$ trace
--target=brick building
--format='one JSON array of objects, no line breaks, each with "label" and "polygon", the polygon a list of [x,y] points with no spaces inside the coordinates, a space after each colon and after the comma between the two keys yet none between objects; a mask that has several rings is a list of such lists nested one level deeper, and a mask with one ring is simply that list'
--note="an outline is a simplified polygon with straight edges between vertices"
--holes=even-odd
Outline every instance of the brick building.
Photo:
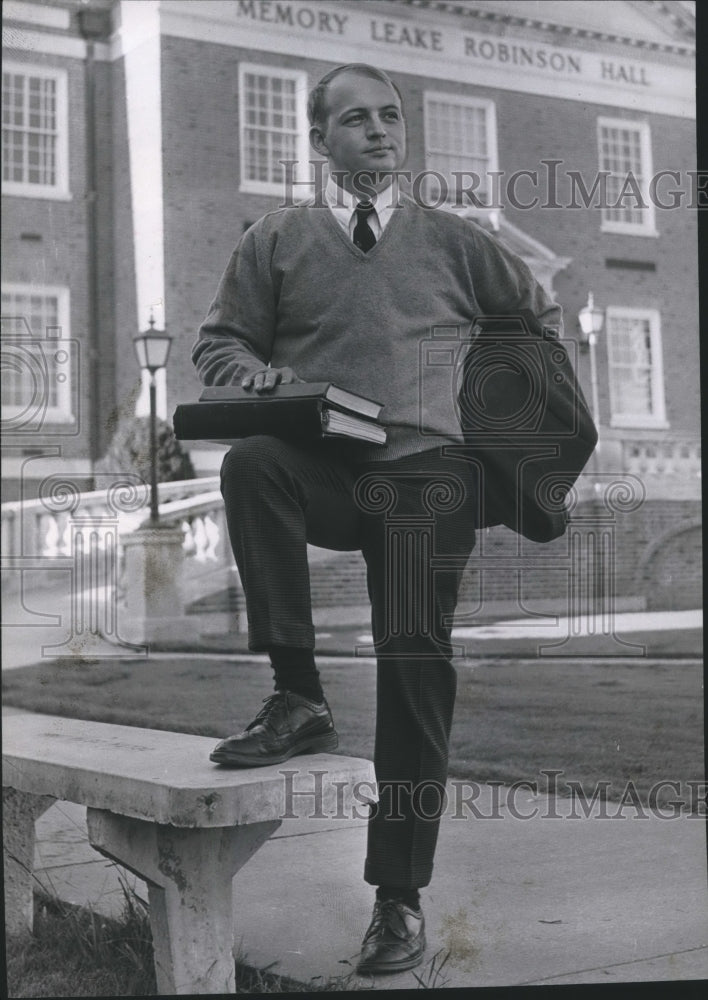
[{"label": "brick building", "polygon": [[[281,0],[7,0],[3,5],[3,212],[3,423],[6,499],[33,495],[42,477],[57,470],[88,484],[118,417],[145,403],[130,340],[153,316],[175,337],[159,403],[169,415],[177,402],[195,398],[199,388],[189,361],[190,345],[230,253],[243,229],[290,194],[305,195],[316,170],[309,162],[305,106],[308,89],[328,69],[341,62],[368,61],[389,70],[403,94],[409,126],[408,162],[420,198],[474,217],[522,255],[564,308],[566,340],[579,341],[578,315],[591,291],[604,323],[594,347],[577,342],[577,371],[598,416],[602,445],[580,489],[578,513],[602,509],[619,475],[629,475],[632,516],[612,506],[618,549],[617,591],[668,607],[697,604],[700,476],[696,207],[701,183],[695,171],[694,20],[691,5],[673,0],[594,3],[508,0]],[[199,473],[214,474],[222,451],[202,445],[191,452]],[[545,563],[527,574],[528,587],[555,587]],[[503,599],[510,576],[501,568],[487,591]],[[501,531],[492,545],[510,554],[517,541]],[[341,571],[351,590],[362,583],[351,561]],[[281,160],[296,161],[288,182]],[[543,549],[558,565],[556,548]]]}]

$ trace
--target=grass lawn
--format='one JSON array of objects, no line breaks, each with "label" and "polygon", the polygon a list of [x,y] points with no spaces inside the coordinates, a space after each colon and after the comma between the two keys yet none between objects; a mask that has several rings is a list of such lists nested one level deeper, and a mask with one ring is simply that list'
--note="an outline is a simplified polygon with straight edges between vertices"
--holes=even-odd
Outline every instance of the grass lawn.
[{"label": "grass lawn", "polygon": [[128,904],[123,920],[110,920],[41,893],[35,896],[34,931],[8,937],[6,960],[8,997],[89,997],[150,996],[156,993],[151,936],[147,914],[133,904],[131,897],[125,896]]},{"label": "grass lawn", "polygon": [[[611,782],[607,797],[618,798],[631,779],[644,802],[651,786],[660,781],[702,781],[703,773],[702,666],[698,660],[588,659],[570,660],[479,660],[458,662],[458,694],[450,751],[450,776],[476,781],[536,780],[542,792],[546,787],[541,770],[563,770],[557,786],[562,795],[566,780],[579,781],[589,796],[596,782]],[[271,689],[270,668],[263,660],[212,658],[196,655],[188,657],[158,656],[147,660],[126,659],[88,663],[77,660],[51,662],[7,672],[2,679],[5,704],[57,715],[221,737],[242,730]],[[344,658],[319,665],[340,738],[340,753],[371,758],[373,748],[375,669],[371,661]],[[664,798],[677,797],[668,789]]]},{"label": "grass lawn", "polygon": [[[34,930],[10,937],[7,942],[6,957],[8,996],[14,998],[157,996],[151,931],[147,912],[134,895],[126,890],[123,919],[110,919],[42,893],[35,895]],[[236,994],[328,992],[353,989],[348,975],[325,981],[301,984],[266,970],[257,970],[236,960],[235,966]]]}]

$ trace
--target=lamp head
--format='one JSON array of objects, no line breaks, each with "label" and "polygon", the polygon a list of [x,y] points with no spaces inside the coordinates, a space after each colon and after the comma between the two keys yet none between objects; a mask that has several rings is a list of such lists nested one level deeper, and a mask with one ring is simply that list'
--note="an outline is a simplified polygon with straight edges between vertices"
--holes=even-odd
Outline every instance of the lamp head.
[{"label": "lamp head", "polygon": [[134,347],[139,365],[143,369],[149,371],[151,375],[161,368],[165,367],[168,359],[172,338],[166,331],[156,330],[154,317],[151,313],[149,324],[149,329],[136,335],[133,339]]},{"label": "lamp head", "polygon": [[604,312],[594,306],[594,300],[593,293],[589,291],[587,304],[579,311],[578,320],[581,332],[581,343],[585,346],[595,343],[597,336],[602,330],[604,318]]}]

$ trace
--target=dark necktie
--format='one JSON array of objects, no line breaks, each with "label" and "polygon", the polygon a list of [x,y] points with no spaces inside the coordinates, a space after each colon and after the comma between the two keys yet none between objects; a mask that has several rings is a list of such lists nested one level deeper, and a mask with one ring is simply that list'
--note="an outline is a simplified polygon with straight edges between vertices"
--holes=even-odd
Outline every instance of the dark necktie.
[{"label": "dark necktie", "polygon": [[376,238],[371,228],[368,223],[368,218],[375,210],[373,204],[369,202],[360,202],[355,208],[357,219],[353,234],[353,242],[359,249],[366,253],[376,244]]}]

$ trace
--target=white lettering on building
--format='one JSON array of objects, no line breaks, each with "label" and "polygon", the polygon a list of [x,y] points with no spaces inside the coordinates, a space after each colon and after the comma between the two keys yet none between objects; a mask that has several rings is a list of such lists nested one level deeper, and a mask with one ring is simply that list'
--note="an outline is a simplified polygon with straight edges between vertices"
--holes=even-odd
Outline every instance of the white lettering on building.
[{"label": "white lettering on building", "polygon": [[343,35],[349,16],[329,10],[280,2],[276,0],[239,0],[237,10],[238,16],[266,23],[279,24],[327,33]]},{"label": "white lettering on building", "polygon": [[465,56],[503,64],[510,64],[515,66],[548,69],[558,73],[581,74],[582,68],[580,56],[555,50],[551,51],[533,46],[510,44],[489,39],[479,40],[473,37],[465,36]]},{"label": "white lettering on building", "polygon": [[401,25],[391,21],[382,21],[371,19],[371,40],[412,48],[434,51],[442,51],[443,47],[442,40],[442,32],[435,30],[431,30],[413,26]]}]

